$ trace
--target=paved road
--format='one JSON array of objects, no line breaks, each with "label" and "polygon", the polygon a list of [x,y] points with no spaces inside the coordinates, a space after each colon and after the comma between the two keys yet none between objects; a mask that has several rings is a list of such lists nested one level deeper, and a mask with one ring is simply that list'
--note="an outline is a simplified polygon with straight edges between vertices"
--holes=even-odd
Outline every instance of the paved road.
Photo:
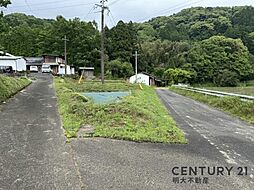
[{"label": "paved road", "polygon": [[[249,171],[253,166],[253,127],[247,124],[216,110],[187,98],[177,95],[166,90],[158,90],[159,96],[171,112],[178,124],[184,131],[189,141],[189,145],[175,145],[127,142],[105,139],[79,139],[72,142],[72,146],[75,153],[83,183],[87,189],[162,189],[176,190],[180,189],[184,190],[189,189],[236,190],[241,189],[248,190],[252,190],[254,185],[250,176],[251,170],[246,177],[237,176],[236,168],[240,166],[248,166]],[[205,185],[187,184],[174,184],[172,181],[173,177],[172,168],[177,166],[183,166],[196,167],[203,166],[234,167],[234,172],[229,176],[213,176],[209,177],[209,184]]]},{"label": "paved road", "polygon": [[7,104],[0,107],[0,190],[19,190],[23,189],[27,190],[62,189],[79,189],[83,185],[80,183],[78,171],[75,166],[75,162],[70,145],[66,145],[59,117],[57,110],[55,92],[52,85],[52,77],[45,75],[41,75],[36,82],[35,82],[16,96],[8,101]]},{"label": "paved road", "polygon": [[[0,108],[0,189],[7,190],[32,189],[37,190],[50,189],[89,189],[101,189],[130,190],[137,189],[141,190],[166,189],[174,190],[183,189],[211,189],[236,190],[241,189],[246,190],[253,189],[249,176],[245,177],[239,177],[234,174],[230,176],[213,176],[209,178],[209,184],[205,185],[195,184],[173,184],[172,168],[176,166],[233,166],[245,164],[253,164],[251,149],[253,127],[206,106],[164,90],[159,90],[158,93],[172,113],[179,126],[184,130],[190,143],[186,145],[176,145],[145,143],[138,143],[97,138],[93,139],[74,139],[70,144],[66,144],[57,110],[55,93],[52,87],[52,79],[40,75],[37,81]],[[235,158],[226,150],[234,151],[241,156]],[[244,159],[248,157],[248,162]]]}]

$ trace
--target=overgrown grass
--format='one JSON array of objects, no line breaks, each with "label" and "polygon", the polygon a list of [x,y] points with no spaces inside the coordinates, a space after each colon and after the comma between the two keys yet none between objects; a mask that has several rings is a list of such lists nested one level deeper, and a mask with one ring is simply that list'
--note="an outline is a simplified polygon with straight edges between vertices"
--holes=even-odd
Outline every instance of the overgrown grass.
[{"label": "overgrown grass", "polygon": [[21,90],[25,87],[29,85],[31,82],[30,80],[24,77],[17,78],[4,76],[5,75],[0,75],[0,103],[5,101],[13,95],[17,93],[17,92]]},{"label": "overgrown grass", "polygon": [[209,105],[222,110],[235,116],[239,117],[239,118],[248,122],[254,124],[254,101],[250,102],[245,101],[241,101],[240,98],[232,97],[217,97],[205,95],[198,93],[185,90],[173,87],[170,87],[170,91],[171,90],[179,94],[189,97],[193,99]]},{"label": "overgrown grass", "polygon": [[241,94],[246,95],[250,95],[254,96],[254,86],[250,87],[252,86],[247,86],[249,87],[205,87],[205,89],[207,89],[219,91],[233,93]]},{"label": "overgrown grass", "polygon": [[[108,83],[102,86],[99,82],[86,82],[78,85],[76,80],[56,78],[54,79],[58,97],[58,102],[60,109],[60,113],[62,117],[67,137],[75,137],[81,126],[88,125],[93,126],[95,129],[93,136],[96,137],[104,137],[142,142],[154,142],[177,143],[186,143],[186,140],[181,130],[177,128],[175,123],[169,115],[167,111],[158,98],[154,90],[149,87],[144,87],[144,91],[139,89],[138,85],[131,85],[124,82]],[[124,98],[121,102],[104,105],[98,105],[79,95],[78,92],[115,91],[128,91],[131,90],[132,94]]]}]

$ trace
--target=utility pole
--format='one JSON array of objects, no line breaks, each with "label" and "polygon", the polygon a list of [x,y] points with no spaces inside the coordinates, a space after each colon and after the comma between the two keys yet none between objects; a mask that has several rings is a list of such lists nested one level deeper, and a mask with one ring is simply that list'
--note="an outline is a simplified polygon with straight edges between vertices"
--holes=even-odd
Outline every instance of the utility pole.
[{"label": "utility pole", "polygon": [[107,0],[101,0],[100,3],[102,4],[96,4],[97,7],[101,7],[102,11],[101,9],[101,81],[103,85],[104,83],[104,71],[105,73],[104,69],[105,63],[104,64],[105,55],[104,51],[105,51],[104,45],[105,31],[104,25],[105,20],[104,16],[105,10],[109,10],[109,9],[106,5],[105,7],[105,2],[109,1]]},{"label": "utility pole", "polygon": [[65,75],[67,75],[67,41],[69,41],[67,38],[66,34],[63,40],[64,40],[65,57]]},{"label": "utility pole", "polygon": [[137,83],[138,67],[138,55],[139,57],[138,51],[135,51],[135,54],[132,56],[135,56],[135,69],[136,83]]}]

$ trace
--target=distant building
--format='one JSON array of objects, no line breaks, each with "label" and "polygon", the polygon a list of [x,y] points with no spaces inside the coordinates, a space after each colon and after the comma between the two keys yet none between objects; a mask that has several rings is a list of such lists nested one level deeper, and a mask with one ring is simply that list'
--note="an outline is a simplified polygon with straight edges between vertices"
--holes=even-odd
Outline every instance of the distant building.
[{"label": "distant building", "polygon": [[5,69],[3,68],[11,67],[13,71],[26,71],[26,61],[23,57],[19,56],[15,56],[8,53],[5,53],[0,51],[0,69]]},{"label": "distant building", "polygon": [[[65,74],[65,64],[60,64],[59,66],[58,73],[56,74],[63,75]],[[74,75],[75,73],[75,68],[71,66],[67,65],[67,75]]]},{"label": "distant building", "polygon": [[26,60],[26,66],[27,70],[30,70],[30,67],[35,66],[39,67],[38,68],[39,73],[41,71],[44,60],[43,57],[27,57],[25,58]]},{"label": "distant building", "polygon": [[150,74],[144,73],[141,73],[137,74],[137,82],[136,79],[136,75],[131,76],[129,80],[129,82],[133,84],[136,83],[140,83],[144,84],[148,86],[165,86],[167,85],[167,81],[163,80],[161,80]]},{"label": "distant building", "polygon": [[64,64],[65,62],[64,58],[62,57],[64,56],[52,55],[43,55],[43,64],[51,65],[50,66],[53,74],[58,74],[60,69],[60,65]]},{"label": "distant building", "polygon": [[86,78],[94,78],[94,72],[95,68],[93,67],[81,67],[79,68],[80,74],[80,75],[83,74],[83,77]]},{"label": "distant building", "polygon": [[140,83],[150,86],[155,85],[155,77],[151,77],[153,76],[146,74],[140,73],[138,74],[137,75],[137,81],[136,79],[136,75],[131,76],[129,80],[129,82],[133,84],[136,83]]}]

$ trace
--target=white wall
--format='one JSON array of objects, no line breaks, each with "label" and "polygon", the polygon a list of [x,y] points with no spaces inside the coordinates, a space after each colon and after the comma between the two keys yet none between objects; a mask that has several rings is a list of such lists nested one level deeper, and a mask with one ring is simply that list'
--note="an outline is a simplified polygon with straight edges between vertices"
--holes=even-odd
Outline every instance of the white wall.
[{"label": "white wall", "polygon": [[12,70],[19,71],[26,71],[26,61],[23,59],[20,59],[16,60],[0,60],[0,66],[10,66],[14,69]]},{"label": "white wall", "polygon": [[16,70],[16,61],[14,60],[0,60],[0,66],[9,66],[7,67],[11,66],[13,70]]},{"label": "white wall", "polygon": [[142,74],[141,73],[137,75],[137,82],[136,81],[136,75],[135,75],[131,77],[130,76],[129,82],[133,84],[135,83],[141,83],[145,84],[149,86],[150,84],[148,83],[150,83],[149,79],[150,77],[148,75]]},{"label": "white wall", "polygon": [[17,61],[17,71],[26,71],[26,61],[23,59],[19,59],[15,61]]},{"label": "white wall", "polygon": [[[59,66],[59,70],[58,74],[60,75],[64,75],[65,73],[65,66],[66,65],[62,64],[60,65]],[[67,75],[75,74],[75,69],[73,68],[72,70],[71,68],[68,64],[67,66]]]}]

